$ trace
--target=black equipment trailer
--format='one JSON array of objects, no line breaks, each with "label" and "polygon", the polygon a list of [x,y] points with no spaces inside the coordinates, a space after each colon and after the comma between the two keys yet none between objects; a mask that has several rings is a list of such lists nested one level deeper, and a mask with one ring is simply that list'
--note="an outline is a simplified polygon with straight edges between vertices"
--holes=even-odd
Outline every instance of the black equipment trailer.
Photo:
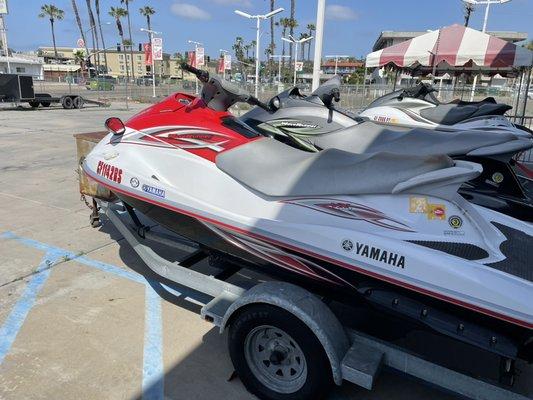
[{"label": "black equipment trailer", "polygon": [[0,74],[0,102],[27,103],[33,108],[38,108],[40,105],[47,108],[53,103],[59,104],[65,109],[79,109],[83,108],[85,104],[94,104],[100,106],[104,106],[107,104],[99,101],[86,99],[79,95],[69,94],[62,95],[58,97],[54,97],[47,93],[35,93],[34,88],[33,80],[32,76],[28,76],[15,74]]}]

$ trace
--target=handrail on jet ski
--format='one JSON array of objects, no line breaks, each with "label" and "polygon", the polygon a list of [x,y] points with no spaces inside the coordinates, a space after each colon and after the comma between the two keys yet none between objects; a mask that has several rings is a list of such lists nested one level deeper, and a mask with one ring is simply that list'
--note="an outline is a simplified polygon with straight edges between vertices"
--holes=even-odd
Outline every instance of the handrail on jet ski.
[{"label": "handrail on jet ski", "polygon": [[267,111],[271,111],[269,106],[239,87],[215,75],[210,75],[208,71],[198,69],[186,63],[182,63],[181,68],[186,71],[193,73],[203,84],[201,97],[210,108],[219,111],[225,111],[234,104],[240,102],[247,103],[253,106],[257,106]]}]

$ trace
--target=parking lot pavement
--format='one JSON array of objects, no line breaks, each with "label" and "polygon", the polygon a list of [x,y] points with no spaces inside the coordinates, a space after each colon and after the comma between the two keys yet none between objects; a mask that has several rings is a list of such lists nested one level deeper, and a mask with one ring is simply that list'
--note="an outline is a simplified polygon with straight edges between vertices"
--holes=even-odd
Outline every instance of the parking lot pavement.
[{"label": "parking lot pavement", "polygon": [[[75,133],[101,130],[106,117],[117,116],[124,119],[145,107],[134,103],[129,110],[115,106],[106,109],[88,108],[81,110],[0,110],[0,294],[0,399],[182,399],[252,399],[238,379],[228,380],[232,372],[224,337],[209,323],[199,318],[199,302],[187,299],[187,294],[163,286],[125,243],[116,242],[120,237],[109,224],[95,230],[89,226],[88,211],[77,190]],[[347,383],[333,392],[331,399],[424,399],[445,400],[452,396],[399,376],[385,373],[372,393]]]}]

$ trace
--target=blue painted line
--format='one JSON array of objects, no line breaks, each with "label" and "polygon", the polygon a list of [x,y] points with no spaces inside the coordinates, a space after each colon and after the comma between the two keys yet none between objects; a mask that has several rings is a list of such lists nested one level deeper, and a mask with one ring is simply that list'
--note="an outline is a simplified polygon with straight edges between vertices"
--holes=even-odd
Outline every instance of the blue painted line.
[{"label": "blue painted line", "polygon": [[35,273],[28,283],[23,293],[0,328],[0,365],[3,361],[10,350],[28,314],[35,304],[35,300],[50,275],[50,266],[60,258],[64,256],[63,252],[51,251],[45,254],[40,263]]},{"label": "blue painted line", "polygon": [[142,400],[164,400],[164,372],[162,351],[163,347],[162,332],[162,321],[161,298],[152,286],[149,280],[145,292],[145,327],[144,344],[143,365]]}]

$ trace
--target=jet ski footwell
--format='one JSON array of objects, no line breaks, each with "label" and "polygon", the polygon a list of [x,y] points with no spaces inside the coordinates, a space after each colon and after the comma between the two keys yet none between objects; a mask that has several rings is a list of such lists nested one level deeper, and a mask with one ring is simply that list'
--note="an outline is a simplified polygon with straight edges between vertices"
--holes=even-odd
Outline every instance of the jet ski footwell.
[{"label": "jet ski footwell", "polygon": [[[382,367],[386,366],[462,396],[490,400],[505,399],[524,400],[528,398],[506,388],[483,381],[431,362],[395,345],[357,330],[347,328],[332,312],[329,307],[314,294],[298,286],[284,282],[248,282],[244,284],[234,284],[226,281],[241,268],[230,268],[230,272],[211,276],[194,270],[193,266],[208,256],[210,250],[200,246],[181,262],[171,262],[156,254],[147,242],[153,242],[183,250],[185,246],[194,249],[197,244],[177,236],[159,233],[157,229],[149,229],[143,226],[137,218],[133,218],[134,225],[124,220],[127,215],[125,207],[119,203],[109,203],[98,199],[100,211],[118,230],[127,242],[151,270],[167,280],[213,299],[201,308],[201,317],[213,323],[223,331],[229,326],[234,315],[245,312],[248,305],[260,303],[271,304],[286,310],[300,319],[316,334],[328,357],[335,383],[340,384],[345,380],[371,390]],[[365,295],[378,297],[377,303],[398,305],[399,295],[389,299],[390,293],[376,290],[371,295],[366,291]],[[512,351],[513,345],[502,336],[497,339],[493,335],[491,347]],[[503,372],[509,376],[514,373],[514,357],[501,356],[506,366]],[[471,326],[475,334],[483,334],[485,330]],[[442,313],[440,324],[445,323],[447,317]],[[408,308],[408,302],[401,299],[402,306]],[[459,330],[464,330],[465,326],[461,324]],[[136,211],[129,209],[130,215]]]}]

